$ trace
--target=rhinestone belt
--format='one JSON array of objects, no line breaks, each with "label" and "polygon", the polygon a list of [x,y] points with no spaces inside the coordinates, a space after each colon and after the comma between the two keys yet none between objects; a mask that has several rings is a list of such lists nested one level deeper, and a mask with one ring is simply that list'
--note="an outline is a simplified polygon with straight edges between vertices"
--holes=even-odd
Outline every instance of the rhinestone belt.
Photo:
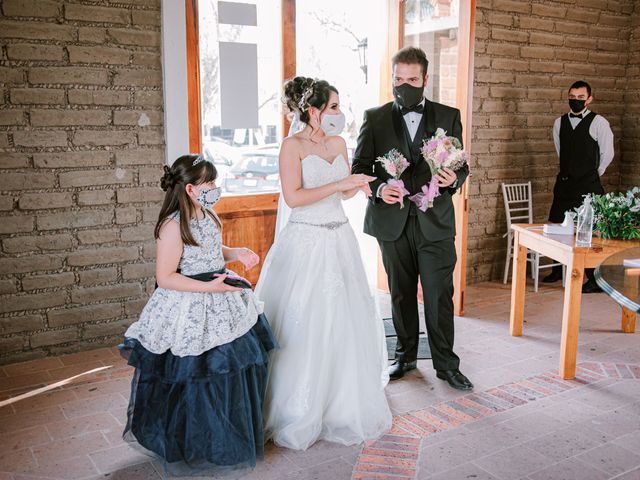
[{"label": "rhinestone belt", "polygon": [[330,222],[322,224],[316,224],[307,222],[290,220],[289,224],[290,223],[295,224],[299,224],[317,227],[323,228],[331,230],[334,230],[348,223],[348,220],[343,221],[339,222],[339,221]]}]

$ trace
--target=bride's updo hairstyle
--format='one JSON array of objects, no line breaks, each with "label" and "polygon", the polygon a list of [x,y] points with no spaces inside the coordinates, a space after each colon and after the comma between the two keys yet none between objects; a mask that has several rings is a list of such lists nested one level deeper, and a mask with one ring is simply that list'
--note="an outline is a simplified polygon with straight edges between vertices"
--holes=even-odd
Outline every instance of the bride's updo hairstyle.
[{"label": "bride's updo hairstyle", "polygon": [[298,112],[301,122],[308,123],[309,119],[308,109],[312,106],[321,109],[326,105],[332,92],[338,93],[337,89],[324,80],[318,80],[308,77],[298,76],[286,82],[284,86],[284,102],[291,111]]}]

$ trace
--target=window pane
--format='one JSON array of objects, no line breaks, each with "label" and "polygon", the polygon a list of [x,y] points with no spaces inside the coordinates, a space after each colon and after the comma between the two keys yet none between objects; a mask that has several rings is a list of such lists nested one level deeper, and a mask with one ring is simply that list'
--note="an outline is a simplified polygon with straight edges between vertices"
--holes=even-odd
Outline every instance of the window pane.
[{"label": "window pane", "polygon": [[281,31],[281,0],[262,0],[225,2],[216,0],[199,0],[198,4],[203,155],[214,163],[219,173],[218,185],[228,194],[250,194],[279,191],[278,160],[278,143],[281,138]]},{"label": "window pane", "polygon": [[434,101],[452,106],[456,104],[456,84],[458,57],[459,0],[405,0],[404,31],[404,44],[422,48],[425,52],[429,61],[429,80],[425,93],[428,98]]}]

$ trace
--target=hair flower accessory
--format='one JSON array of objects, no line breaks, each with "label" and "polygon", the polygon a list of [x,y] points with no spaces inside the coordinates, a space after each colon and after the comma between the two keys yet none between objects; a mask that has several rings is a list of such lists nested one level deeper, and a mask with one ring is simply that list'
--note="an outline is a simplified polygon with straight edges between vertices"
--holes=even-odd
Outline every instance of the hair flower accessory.
[{"label": "hair flower accessory", "polygon": [[298,103],[298,108],[299,108],[301,112],[305,112],[308,99],[312,96],[314,87],[315,85],[315,80],[313,80],[311,84],[307,87],[305,89],[303,92],[301,97]]}]

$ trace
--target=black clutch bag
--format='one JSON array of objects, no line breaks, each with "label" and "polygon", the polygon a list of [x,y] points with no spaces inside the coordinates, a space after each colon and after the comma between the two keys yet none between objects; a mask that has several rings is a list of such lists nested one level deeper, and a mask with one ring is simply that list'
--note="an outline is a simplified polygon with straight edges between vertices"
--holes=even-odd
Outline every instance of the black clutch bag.
[{"label": "black clutch bag", "polygon": [[[249,281],[242,277],[233,275],[229,275],[224,279],[223,283],[227,284],[234,287],[252,289],[252,285]],[[221,275],[225,273],[227,269],[223,269],[215,272],[208,272],[192,275],[185,275],[186,277],[191,278],[202,281],[212,281],[216,277]],[[181,273],[181,271],[177,269],[177,273]],[[154,288],[158,288],[157,282]]]},{"label": "black clutch bag", "polygon": [[242,277],[229,275],[223,280],[223,283],[227,284],[234,287],[251,289],[252,287],[251,283],[247,280]]}]

